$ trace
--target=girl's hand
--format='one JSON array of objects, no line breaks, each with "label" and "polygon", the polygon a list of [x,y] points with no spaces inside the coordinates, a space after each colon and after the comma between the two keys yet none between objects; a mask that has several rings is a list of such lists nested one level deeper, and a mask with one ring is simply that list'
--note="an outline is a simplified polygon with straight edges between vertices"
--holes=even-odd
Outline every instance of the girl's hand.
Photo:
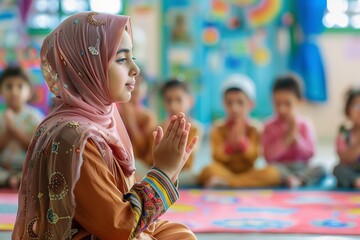
[{"label": "girl's hand", "polygon": [[[185,154],[184,155],[182,164],[180,168],[179,167],[177,174],[176,172],[172,180],[174,182],[179,179],[178,178],[179,174],[183,168],[196,146],[196,144],[199,138],[197,137],[199,136],[195,136],[190,142],[187,146],[185,150]],[[185,129],[188,132],[188,134],[191,128],[191,124],[189,123],[187,123]]]},{"label": "girl's hand", "polygon": [[182,112],[177,115],[172,117],[169,125],[164,135],[162,128],[158,127],[156,131],[153,134],[154,138],[153,151],[154,167],[155,167],[163,171],[172,181],[176,181],[179,173],[186,162],[189,156],[193,150],[197,141],[197,137],[193,138],[189,146],[187,146],[189,130],[191,125],[186,123],[185,116]]}]

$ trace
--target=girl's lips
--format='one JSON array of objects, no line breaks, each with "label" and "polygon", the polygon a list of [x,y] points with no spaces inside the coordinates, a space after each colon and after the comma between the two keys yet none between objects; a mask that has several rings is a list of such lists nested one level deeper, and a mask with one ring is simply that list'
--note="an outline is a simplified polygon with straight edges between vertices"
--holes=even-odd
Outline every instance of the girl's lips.
[{"label": "girl's lips", "polygon": [[131,84],[133,83],[129,84],[131,83],[127,84],[126,83],[126,87],[131,91],[133,91],[135,88],[135,84]]}]

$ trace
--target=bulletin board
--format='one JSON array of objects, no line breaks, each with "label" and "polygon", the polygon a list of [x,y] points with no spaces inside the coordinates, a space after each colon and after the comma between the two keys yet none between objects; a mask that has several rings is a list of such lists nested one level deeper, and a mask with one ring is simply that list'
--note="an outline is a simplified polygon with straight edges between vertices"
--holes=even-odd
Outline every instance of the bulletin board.
[{"label": "bulletin board", "polygon": [[267,117],[272,113],[271,98],[271,87],[276,75],[288,69],[288,63],[290,43],[289,25],[291,24],[291,15],[287,11],[287,1],[279,0],[227,0],[193,1],[185,0],[175,1],[165,0],[163,5],[164,11],[164,27],[163,38],[164,48],[162,66],[163,64],[163,77],[177,77],[191,84],[196,101],[193,111],[193,116],[205,124],[210,124],[213,120],[224,116],[221,94],[219,90],[222,83],[230,74],[239,73],[245,74],[252,78],[257,88],[257,94],[256,105],[251,116],[262,119]]}]

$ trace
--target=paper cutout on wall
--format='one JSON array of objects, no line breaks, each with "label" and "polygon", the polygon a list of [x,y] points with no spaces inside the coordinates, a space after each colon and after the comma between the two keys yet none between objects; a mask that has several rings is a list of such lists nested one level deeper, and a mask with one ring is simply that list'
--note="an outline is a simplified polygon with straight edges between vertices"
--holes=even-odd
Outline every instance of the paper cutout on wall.
[{"label": "paper cutout on wall", "polygon": [[187,21],[188,18],[183,14],[182,13],[178,13],[174,16],[173,23],[171,37],[172,42],[175,43],[187,43],[187,44],[192,42],[192,40],[189,33],[188,26],[189,23]]},{"label": "paper cutout on wall", "polygon": [[225,63],[228,68],[232,70],[234,70],[238,69],[241,65],[242,62],[240,58],[237,58],[233,56],[227,56],[225,59]]},{"label": "paper cutout on wall", "polygon": [[241,7],[247,7],[255,4],[258,0],[224,0],[224,2],[227,2],[235,5]]},{"label": "paper cutout on wall", "polygon": [[40,49],[35,47],[29,46],[31,47],[24,48],[20,48],[16,49],[17,61],[19,64],[25,68],[38,68],[40,65],[39,53]]},{"label": "paper cutout on wall", "polygon": [[270,59],[270,53],[268,49],[264,47],[265,48],[259,48],[255,49],[253,53],[252,54],[253,61],[258,65],[267,65],[269,63]]},{"label": "paper cutout on wall", "polygon": [[216,27],[205,27],[202,34],[202,39],[204,43],[204,44],[209,45],[216,45],[219,41],[220,36],[219,31]]},{"label": "paper cutout on wall", "polygon": [[14,62],[27,69],[28,68],[38,68],[40,67],[40,63],[39,54],[40,48],[34,44],[32,44],[26,47],[6,48],[0,48],[0,68],[2,69],[7,66],[8,63],[10,63]]},{"label": "paper cutout on wall", "polygon": [[269,23],[275,19],[278,15],[280,12],[282,4],[282,0],[224,0],[224,2],[233,4],[234,5],[240,7],[246,7],[247,17],[247,21],[249,22],[250,26],[255,28],[260,27]]},{"label": "paper cutout on wall", "polygon": [[250,23],[252,27],[258,27],[267,24],[277,17],[281,9],[281,4],[282,6],[281,0],[261,0],[258,4],[253,7],[250,7],[249,13],[248,14],[248,18]]},{"label": "paper cutout on wall", "polygon": [[294,24],[294,17],[292,13],[288,12],[286,12],[286,13],[282,15],[281,20],[282,25],[285,26],[290,26]]},{"label": "paper cutout on wall", "polygon": [[217,18],[218,19],[223,19],[227,18],[229,11],[229,5],[224,2],[220,0],[214,0],[211,2],[212,12],[213,17]]},{"label": "paper cutout on wall", "polygon": [[213,52],[209,52],[206,57],[206,65],[210,66],[209,67],[209,71],[216,72],[222,71],[223,69],[223,63],[221,55],[219,52],[220,51],[211,51]]},{"label": "paper cutout on wall", "polygon": [[266,45],[267,32],[264,30],[258,30],[254,35],[249,41],[249,46],[251,54],[252,59],[254,63],[260,66],[263,66],[268,65],[271,59],[271,53],[267,46]]},{"label": "paper cutout on wall", "polygon": [[237,17],[232,17],[232,19],[231,17],[227,23],[227,25],[228,29],[233,30],[235,30],[241,27],[241,22],[239,18]]},{"label": "paper cutout on wall", "polygon": [[169,62],[177,64],[186,65],[191,65],[192,63],[192,53],[191,48],[179,47],[173,47],[168,50],[168,56]]},{"label": "paper cutout on wall", "polygon": [[249,50],[249,45],[248,41],[244,39],[245,40],[240,40],[232,42],[232,44],[230,44],[231,48],[230,50],[232,55],[237,56],[242,56],[240,57],[248,56],[249,54],[250,48]]}]

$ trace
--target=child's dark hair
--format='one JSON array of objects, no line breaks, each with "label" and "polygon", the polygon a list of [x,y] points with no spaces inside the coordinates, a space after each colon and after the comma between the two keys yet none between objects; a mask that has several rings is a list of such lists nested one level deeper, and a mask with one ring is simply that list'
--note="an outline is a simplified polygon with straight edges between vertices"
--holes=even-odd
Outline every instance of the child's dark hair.
[{"label": "child's dark hair", "polygon": [[303,98],[302,91],[302,85],[299,77],[294,74],[288,74],[280,76],[278,78],[277,77],[273,86],[273,93],[277,92],[278,91],[288,91],[293,93],[298,99],[302,99]]},{"label": "child's dark hair", "polygon": [[358,88],[351,88],[347,91],[346,95],[345,106],[345,115],[348,116],[349,116],[350,112],[350,109],[352,104],[356,97],[360,97],[360,87],[356,87]]},{"label": "child's dark hair", "polygon": [[237,92],[244,93],[246,95],[242,89],[236,87],[232,87],[230,88],[225,90],[224,95],[223,93],[224,98],[228,93]]},{"label": "child's dark hair", "polygon": [[161,92],[162,97],[168,90],[172,89],[177,88],[181,89],[187,93],[190,94],[189,86],[186,83],[175,78],[174,78],[166,81],[164,85],[162,87],[160,92]]},{"label": "child's dark hair", "polygon": [[4,80],[10,77],[20,77],[30,85],[31,85],[31,83],[30,78],[28,74],[24,69],[19,66],[15,65],[11,65],[7,67],[6,67],[2,73],[0,77],[0,86],[3,84]]}]

